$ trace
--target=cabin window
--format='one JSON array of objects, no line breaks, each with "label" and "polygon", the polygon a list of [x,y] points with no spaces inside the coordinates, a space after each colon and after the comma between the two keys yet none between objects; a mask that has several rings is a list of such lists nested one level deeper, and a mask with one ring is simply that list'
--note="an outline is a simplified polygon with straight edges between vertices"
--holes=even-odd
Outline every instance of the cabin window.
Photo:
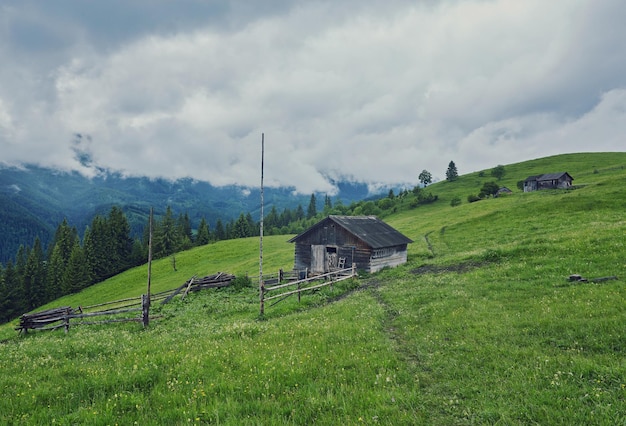
[{"label": "cabin window", "polygon": [[377,258],[381,258],[390,256],[394,254],[396,249],[392,248],[382,248],[380,249],[376,249],[373,251],[372,258],[376,259]]}]

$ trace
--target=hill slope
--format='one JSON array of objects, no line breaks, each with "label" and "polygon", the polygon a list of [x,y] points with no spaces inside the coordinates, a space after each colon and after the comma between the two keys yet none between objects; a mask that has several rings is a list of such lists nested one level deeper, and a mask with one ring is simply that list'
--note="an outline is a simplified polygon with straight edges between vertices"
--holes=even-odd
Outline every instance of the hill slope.
[{"label": "hill slope", "polygon": [[[164,316],[144,332],[135,325],[74,327],[66,337],[62,332],[10,339],[0,346],[4,368],[0,386],[9,397],[0,401],[0,423],[107,423],[336,424],[530,424],[622,424],[626,419],[625,309],[626,290],[622,279],[597,283],[569,283],[566,278],[575,272],[588,278],[625,275],[626,154],[589,155],[579,153],[508,166],[503,183],[513,189],[517,181],[533,174],[566,170],[583,186],[573,191],[516,192],[510,196],[451,207],[448,200],[477,192],[487,178],[466,174],[456,182],[435,184],[429,189],[441,197],[438,203],[389,215],[386,220],[414,240],[407,265],[360,278],[358,291],[353,291],[354,282],[302,297],[302,304],[291,298],[267,309],[265,320],[259,321],[256,289],[208,291],[157,310]],[[220,271],[255,274],[259,241],[252,239],[217,243],[177,255],[177,273],[167,259],[154,263],[155,287],[174,288],[192,275]],[[145,286],[145,271],[132,270],[79,294],[57,301],[56,306],[140,294]],[[293,252],[285,237],[267,237],[266,270],[292,265]]]}]

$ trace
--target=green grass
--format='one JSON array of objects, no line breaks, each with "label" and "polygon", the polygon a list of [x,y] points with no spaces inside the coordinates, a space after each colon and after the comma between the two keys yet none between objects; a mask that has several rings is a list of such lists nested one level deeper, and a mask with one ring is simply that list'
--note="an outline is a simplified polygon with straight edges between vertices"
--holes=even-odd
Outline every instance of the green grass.
[{"label": "green grass", "polygon": [[[155,309],[162,317],[145,330],[136,324],[73,327],[67,336],[63,332],[33,333],[21,338],[8,325],[0,328],[1,335],[0,424],[384,424],[389,425],[438,424],[626,424],[626,290],[623,279],[626,263],[624,236],[626,229],[626,153],[564,155],[508,166],[503,184],[516,191],[510,196],[451,207],[448,200],[477,192],[489,176],[464,175],[455,183],[441,182],[430,187],[442,201],[391,215],[385,219],[412,239],[408,264],[303,296],[300,305],[294,297],[267,308],[265,318],[259,319],[257,289],[204,291]],[[168,258],[153,264],[153,291],[175,288],[195,274],[202,276],[220,271],[258,276],[258,239],[222,242],[176,255],[177,272]],[[130,271],[49,306],[89,304],[142,294],[147,280],[145,267]],[[573,191],[550,191],[524,194],[516,190],[515,183],[529,175],[568,170],[581,186]],[[284,235],[264,238],[264,272],[292,267],[293,247]],[[576,273],[590,278],[615,275],[621,279],[597,283],[568,283],[568,275]]]}]

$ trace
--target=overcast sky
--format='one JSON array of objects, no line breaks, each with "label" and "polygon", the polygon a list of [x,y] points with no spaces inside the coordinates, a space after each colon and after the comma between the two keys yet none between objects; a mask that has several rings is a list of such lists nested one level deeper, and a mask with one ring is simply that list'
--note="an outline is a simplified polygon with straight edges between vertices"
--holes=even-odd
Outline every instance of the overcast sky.
[{"label": "overcast sky", "polygon": [[98,167],[133,175],[170,178],[191,177],[216,184],[260,185],[261,134],[265,133],[265,185],[295,186],[302,193],[333,191],[329,178],[376,183],[416,183],[423,168],[443,180],[448,163],[454,160],[460,174],[565,152],[626,151],[626,0],[341,0],[149,0],[38,0],[0,1],[0,164],[32,163],[92,174]]}]

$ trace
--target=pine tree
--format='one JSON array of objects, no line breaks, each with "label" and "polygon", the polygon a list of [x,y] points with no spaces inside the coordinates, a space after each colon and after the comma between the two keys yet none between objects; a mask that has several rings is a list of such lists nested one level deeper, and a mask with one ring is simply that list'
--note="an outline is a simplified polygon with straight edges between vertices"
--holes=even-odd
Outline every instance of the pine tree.
[{"label": "pine tree", "polygon": [[26,305],[24,302],[23,289],[16,268],[10,260],[5,267],[2,277],[5,292],[4,303],[5,305],[2,311],[0,311],[0,316],[6,321],[11,320],[26,312]]},{"label": "pine tree", "polygon": [[6,286],[4,269],[0,262],[0,324],[7,322],[10,319],[6,317],[6,313],[9,308],[9,300],[8,287]]},{"label": "pine tree", "polygon": [[250,212],[248,212],[245,217],[247,225],[248,233],[247,237],[248,236],[255,236],[259,235],[259,225],[254,221]]},{"label": "pine tree", "polygon": [[86,264],[83,250],[76,239],[69,258],[67,266],[64,272],[63,281],[62,285],[64,294],[69,294],[77,292],[85,288],[90,284],[89,279],[89,269]]},{"label": "pine tree", "polygon": [[45,280],[44,257],[41,242],[37,236],[32,249],[29,252],[26,264],[23,278],[24,282],[25,295],[27,302],[27,309],[31,310],[46,303],[49,299],[45,285]]},{"label": "pine tree", "polygon": [[199,246],[208,244],[210,240],[210,232],[209,227],[204,217],[202,217],[198,228],[197,233],[195,240],[196,245]]},{"label": "pine tree", "polygon": [[187,212],[186,211],[184,215],[180,214],[177,220],[177,231],[181,239],[181,240],[188,239],[189,243],[193,242],[193,236],[191,222]]},{"label": "pine tree", "polygon": [[331,212],[333,205],[332,207],[332,202],[331,197],[327,194],[325,195],[324,206],[324,214],[327,215]]},{"label": "pine tree", "polygon": [[218,241],[226,239],[226,231],[223,224],[222,220],[218,218],[216,223],[215,238]]},{"label": "pine tree", "polygon": [[316,198],[314,192],[311,196],[307,211],[307,219],[310,219],[316,216],[317,214]]},{"label": "pine tree", "polygon": [[59,244],[60,253],[65,265],[67,264],[76,239],[78,238],[78,234],[76,228],[70,227],[66,219],[64,219],[62,223],[58,226],[53,240],[50,246],[50,253],[47,254],[49,259],[51,252],[55,245]]},{"label": "pine tree", "polygon": [[62,292],[63,279],[65,267],[60,250],[59,245],[55,245],[52,251],[52,253],[48,261],[46,271],[46,277],[48,292],[50,300],[53,300],[63,295]]},{"label": "pine tree", "polygon": [[111,261],[112,268],[111,275],[114,275],[126,269],[130,266],[130,259],[133,246],[133,240],[130,235],[131,229],[126,217],[123,212],[119,207],[113,206],[109,214],[107,223],[109,230],[109,240],[112,246]]},{"label": "pine tree", "polygon": [[291,221],[296,221],[301,220],[305,218],[305,214],[302,205],[299,204],[296,210],[294,220]]},{"label": "pine tree", "polygon": [[93,282],[100,282],[113,275],[117,267],[113,264],[116,260],[115,246],[112,240],[113,236],[106,219],[96,215],[93,219],[90,227],[86,230],[83,245],[84,253],[92,281]]},{"label": "pine tree", "polygon": [[280,219],[275,205],[273,204],[269,214],[265,215],[263,219],[264,223],[264,234],[269,235],[276,232],[276,228],[280,227],[279,223]]},{"label": "pine tree", "polygon": [[173,214],[170,206],[168,206],[165,215],[155,231],[155,239],[153,240],[155,248],[154,252],[156,257],[166,257],[175,252],[179,245],[179,238]]},{"label": "pine tree", "polygon": [[133,243],[133,247],[131,253],[131,266],[138,266],[143,264],[147,262],[148,252],[147,246],[143,245],[140,239],[135,239]]},{"label": "pine tree", "polygon": [[28,311],[30,290],[26,291],[24,284],[24,279],[27,261],[29,253],[29,249],[24,247],[23,245],[20,245],[16,257],[16,261],[14,270],[15,274],[11,287],[12,301],[17,312],[24,313]]},{"label": "pine tree", "polygon": [[451,182],[457,180],[458,176],[458,171],[456,166],[454,162],[450,160],[446,173],[446,179]]},{"label": "pine tree", "polygon": [[243,238],[251,236],[250,232],[249,225],[243,213],[241,213],[239,217],[233,226],[231,238]]}]

